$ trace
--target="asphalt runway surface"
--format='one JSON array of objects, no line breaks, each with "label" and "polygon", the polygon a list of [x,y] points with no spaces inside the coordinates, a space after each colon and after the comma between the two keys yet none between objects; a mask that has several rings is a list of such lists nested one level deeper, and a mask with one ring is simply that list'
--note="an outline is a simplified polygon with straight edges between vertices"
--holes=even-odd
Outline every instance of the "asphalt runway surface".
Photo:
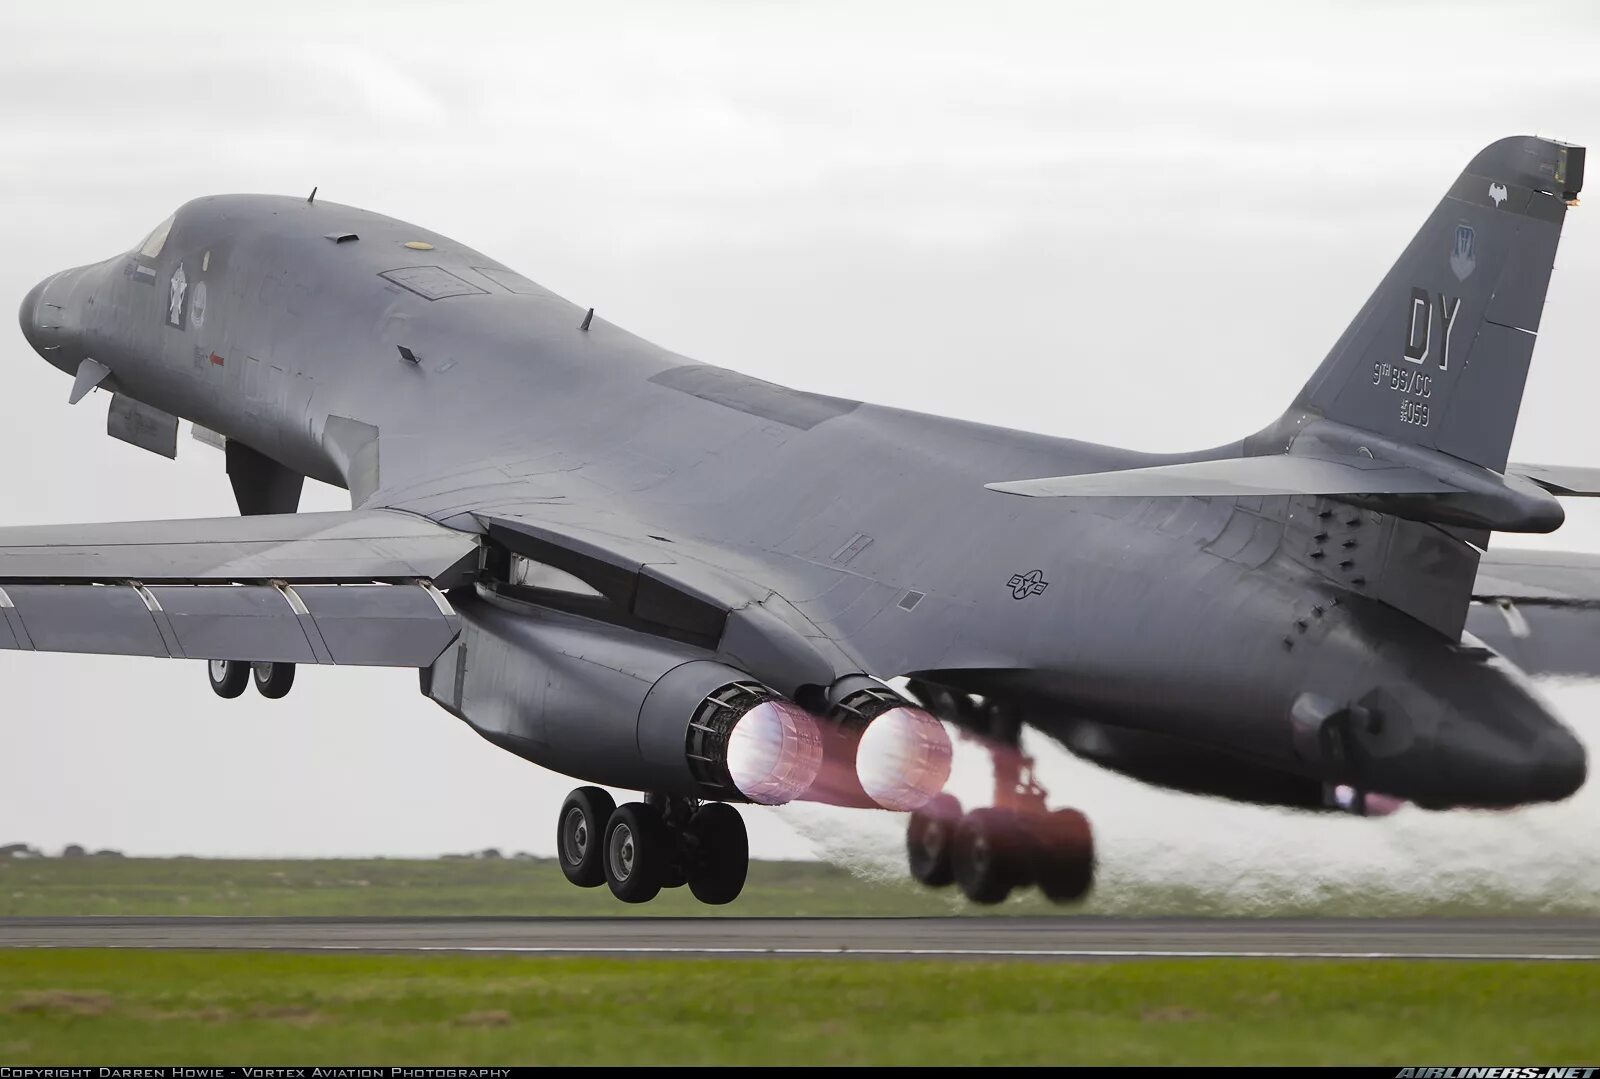
[{"label": "asphalt runway surface", "polygon": [[831,956],[871,958],[1104,959],[1199,957],[1600,960],[1600,919],[1132,919],[1101,917],[1016,918],[1008,917],[890,918],[425,918],[45,917],[0,919],[0,947],[47,948],[87,947],[299,951],[428,952],[658,956]]}]

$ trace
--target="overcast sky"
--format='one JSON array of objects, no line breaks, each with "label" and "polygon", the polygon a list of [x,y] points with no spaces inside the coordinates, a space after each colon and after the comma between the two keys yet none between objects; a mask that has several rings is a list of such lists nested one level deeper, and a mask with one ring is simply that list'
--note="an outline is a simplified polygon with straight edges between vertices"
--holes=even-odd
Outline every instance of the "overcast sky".
[{"label": "overcast sky", "polygon": [[[0,299],[11,305],[47,273],[126,250],[185,199],[223,191],[307,193],[384,212],[458,237],[613,321],[681,353],[810,390],[1155,451],[1215,445],[1257,430],[1284,408],[1462,166],[1483,145],[1506,134],[1539,133],[1585,143],[1600,122],[1600,21],[1589,3],[1105,4],[347,4],[83,3],[0,7],[0,206],[5,207]],[[488,846],[551,852],[554,810],[570,783],[496,750],[421,697],[409,672],[304,668],[288,701],[215,699],[198,663],[0,653],[0,841],[77,842],[147,853],[425,853]],[[1600,798],[1504,816],[1403,814],[1385,823],[1298,818],[1148,791],[1052,754],[1056,800],[1091,812],[1114,872],[1294,875],[1324,861],[1351,873],[1414,875],[1429,857],[1543,881],[1551,865],[1600,895]],[[185,438],[173,463],[105,437],[105,393],[68,408],[68,380],[30,352],[10,324],[0,325],[0,519],[9,524],[232,514],[220,455]],[[1600,208],[1569,215],[1512,456],[1524,460],[1600,465],[1595,365],[1600,332]],[[806,856],[824,830],[858,829],[883,856],[896,846],[897,817],[793,809],[749,814],[758,853]],[[1580,506],[1548,545],[1600,551],[1600,512]],[[1554,699],[1579,729],[1600,729],[1600,690],[1561,688]],[[312,486],[303,508],[346,508],[344,492]],[[982,790],[982,761],[966,756],[964,790]]]}]

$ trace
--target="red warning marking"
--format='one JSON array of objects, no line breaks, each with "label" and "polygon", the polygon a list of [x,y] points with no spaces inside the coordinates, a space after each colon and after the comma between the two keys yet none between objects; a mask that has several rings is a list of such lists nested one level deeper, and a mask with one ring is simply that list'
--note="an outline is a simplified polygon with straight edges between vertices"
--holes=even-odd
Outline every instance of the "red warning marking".
[{"label": "red warning marking", "polygon": [[211,364],[218,366],[222,366],[226,363],[223,357],[213,352],[209,357]]}]

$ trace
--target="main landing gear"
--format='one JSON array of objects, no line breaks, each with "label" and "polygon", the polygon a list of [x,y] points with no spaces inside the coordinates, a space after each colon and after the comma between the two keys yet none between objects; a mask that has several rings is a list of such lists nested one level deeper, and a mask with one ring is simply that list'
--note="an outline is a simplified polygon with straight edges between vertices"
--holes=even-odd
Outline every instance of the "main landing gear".
[{"label": "main landing gear", "polygon": [[1092,832],[1086,817],[1075,809],[1030,812],[998,807],[979,808],[963,815],[959,803],[950,795],[942,795],[912,815],[906,836],[911,876],[927,886],[940,887],[955,883],[969,900],[982,904],[1002,903],[1016,888],[1034,884],[1052,901],[1067,903],[1083,899],[1093,886],[1094,858]]},{"label": "main landing gear", "polygon": [[219,696],[230,699],[240,697],[253,677],[257,690],[268,699],[280,699],[288,694],[294,683],[296,665],[292,663],[272,662],[253,663],[236,660],[210,660],[208,664],[208,674],[211,687]]},{"label": "main landing gear", "polygon": [[742,817],[733,806],[719,802],[700,803],[692,799],[647,795],[645,801],[616,806],[610,795],[599,787],[580,787],[569,794],[558,815],[557,852],[563,873],[570,882],[584,888],[607,884],[615,897],[627,903],[643,903],[655,898],[663,888],[686,886],[703,903],[718,905],[730,903],[741,893],[748,871],[748,839]]},{"label": "main landing gear", "polygon": [[[1074,809],[1048,810],[1045,791],[1035,779],[1033,761],[1020,751],[1020,722],[1000,705],[984,705],[981,715],[965,708],[958,722],[971,731],[974,719],[983,718],[995,779],[994,805],[965,813],[952,795],[940,794],[912,814],[907,829],[908,864],[912,878],[933,888],[956,884],[969,900],[982,904],[1002,903],[1014,889],[1033,884],[1050,900],[1062,903],[1082,900],[1092,888],[1095,864],[1093,834],[1086,816]],[[953,710],[948,706],[935,712],[947,718]]]}]

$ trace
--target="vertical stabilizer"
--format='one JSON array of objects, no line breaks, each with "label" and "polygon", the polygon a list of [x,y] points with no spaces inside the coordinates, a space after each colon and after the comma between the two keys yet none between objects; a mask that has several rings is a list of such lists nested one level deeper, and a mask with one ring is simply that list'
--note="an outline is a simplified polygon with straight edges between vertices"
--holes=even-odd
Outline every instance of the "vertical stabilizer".
[{"label": "vertical stabilizer", "polygon": [[1474,156],[1330,352],[1296,401],[1296,406],[1339,422],[1430,449],[1499,471],[1505,467],[1565,213],[1582,187],[1585,148],[1521,135],[1496,141]]}]

